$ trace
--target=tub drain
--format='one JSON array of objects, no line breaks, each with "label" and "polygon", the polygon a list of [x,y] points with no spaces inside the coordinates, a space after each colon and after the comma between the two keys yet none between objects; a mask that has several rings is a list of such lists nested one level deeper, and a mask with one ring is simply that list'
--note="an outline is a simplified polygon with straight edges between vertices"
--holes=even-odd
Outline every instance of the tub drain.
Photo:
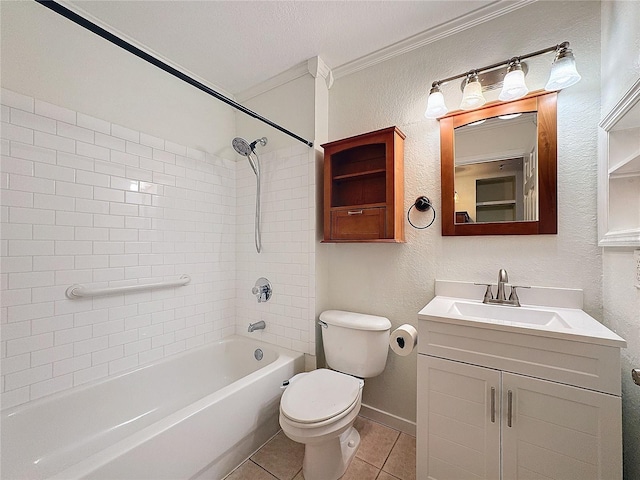
[{"label": "tub drain", "polygon": [[254,355],[255,359],[259,361],[262,360],[263,356],[263,351],[259,348],[254,351]]}]

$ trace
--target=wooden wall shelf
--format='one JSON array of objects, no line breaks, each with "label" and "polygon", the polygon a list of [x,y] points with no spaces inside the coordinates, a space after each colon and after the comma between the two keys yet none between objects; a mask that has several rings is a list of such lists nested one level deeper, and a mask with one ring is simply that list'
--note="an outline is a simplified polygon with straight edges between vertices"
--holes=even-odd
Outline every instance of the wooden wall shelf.
[{"label": "wooden wall shelf", "polygon": [[324,144],[324,242],[404,242],[404,202],[403,145],[405,136],[396,126]]}]

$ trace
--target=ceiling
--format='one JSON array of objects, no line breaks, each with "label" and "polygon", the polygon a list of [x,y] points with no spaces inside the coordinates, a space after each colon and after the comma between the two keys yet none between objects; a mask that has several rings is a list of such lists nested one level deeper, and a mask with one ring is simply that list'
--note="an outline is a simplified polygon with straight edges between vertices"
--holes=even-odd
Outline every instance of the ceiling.
[{"label": "ceiling", "polygon": [[499,0],[391,1],[348,0],[338,1],[181,1],[102,1],[66,0],[64,4],[111,31],[204,81],[233,95],[237,95],[315,56],[320,56],[330,69],[343,67],[389,46],[429,31],[444,31],[450,25],[471,24],[524,1]]}]

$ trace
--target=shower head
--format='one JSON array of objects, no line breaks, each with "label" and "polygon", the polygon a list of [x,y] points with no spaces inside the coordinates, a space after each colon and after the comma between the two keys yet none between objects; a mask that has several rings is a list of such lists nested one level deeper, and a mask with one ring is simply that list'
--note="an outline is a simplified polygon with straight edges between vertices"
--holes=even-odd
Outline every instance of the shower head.
[{"label": "shower head", "polygon": [[249,144],[245,139],[240,137],[235,137],[232,142],[232,145],[236,152],[244,156],[248,156],[255,151],[255,147],[258,143],[262,146],[266,146],[267,142],[266,136],[256,140]]},{"label": "shower head", "polygon": [[245,156],[249,156],[253,151],[253,147],[244,139],[240,137],[233,138],[232,145],[233,147],[238,154]]}]

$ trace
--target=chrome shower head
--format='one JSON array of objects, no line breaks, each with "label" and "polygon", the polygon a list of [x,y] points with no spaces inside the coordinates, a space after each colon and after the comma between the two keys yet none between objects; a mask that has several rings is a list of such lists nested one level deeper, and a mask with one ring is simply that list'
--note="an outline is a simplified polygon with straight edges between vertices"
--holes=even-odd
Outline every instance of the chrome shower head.
[{"label": "chrome shower head", "polygon": [[252,154],[255,149],[258,143],[264,147],[267,143],[267,137],[263,137],[256,140],[250,143],[241,137],[235,137],[231,143],[235,151],[244,156],[247,157]]},{"label": "chrome shower head", "polygon": [[233,138],[232,145],[233,147],[238,154],[245,156],[249,156],[253,152],[254,146],[250,145],[246,140],[240,137]]},{"label": "chrome shower head", "polygon": [[232,140],[232,145],[236,152],[244,156],[248,156],[253,153],[257,144],[264,146],[267,144],[267,138],[263,137],[254,141],[251,143],[247,142],[244,138],[237,137]]}]

